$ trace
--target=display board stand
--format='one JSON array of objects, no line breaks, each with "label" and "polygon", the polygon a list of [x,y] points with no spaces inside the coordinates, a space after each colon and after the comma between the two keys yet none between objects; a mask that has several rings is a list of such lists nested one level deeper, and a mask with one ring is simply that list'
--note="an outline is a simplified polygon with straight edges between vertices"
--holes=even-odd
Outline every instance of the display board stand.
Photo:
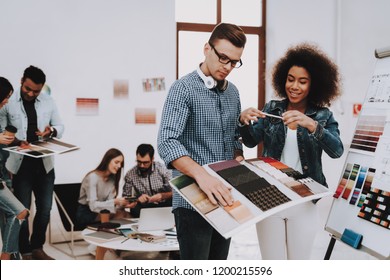
[{"label": "display board stand", "polygon": [[324,259],[329,261],[336,241],[340,241],[356,249],[367,253],[379,259],[390,259],[390,47],[375,50],[375,55],[377,59],[375,71],[371,79],[365,99],[359,117],[341,178],[333,197],[334,197],[325,228],[330,233],[331,237]]},{"label": "display board stand", "polygon": [[331,254],[335,245],[336,241],[335,237],[333,236],[331,236],[330,242],[329,242],[327,250],[325,255],[324,260],[329,260],[331,256]]}]

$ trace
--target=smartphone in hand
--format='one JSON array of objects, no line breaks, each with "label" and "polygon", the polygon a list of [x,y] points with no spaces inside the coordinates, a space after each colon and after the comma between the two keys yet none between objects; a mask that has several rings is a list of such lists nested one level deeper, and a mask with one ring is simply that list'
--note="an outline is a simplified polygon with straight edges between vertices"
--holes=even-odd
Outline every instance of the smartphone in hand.
[{"label": "smartphone in hand", "polygon": [[124,198],[130,203],[136,202],[137,201],[137,197],[133,196],[129,196]]}]

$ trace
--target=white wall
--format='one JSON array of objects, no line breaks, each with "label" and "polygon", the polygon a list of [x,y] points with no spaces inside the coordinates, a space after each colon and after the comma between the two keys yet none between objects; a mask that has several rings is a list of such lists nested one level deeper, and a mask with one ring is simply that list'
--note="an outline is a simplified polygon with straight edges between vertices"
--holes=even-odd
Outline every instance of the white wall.
[{"label": "white wall", "polygon": [[[330,188],[336,188],[341,173],[357,119],[352,116],[352,104],[363,102],[375,65],[374,49],[390,45],[390,18],[387,13],[390,9],[390,0],[374,0],[370,1],[362,0],[267,0],[267,47],[266,51],[267,69],[270,70],[275,60],[282,56],[289,46],[305,41],[317,44],[334,59],[339,66],[343,81],[343,96],[331,108],[339,122],[342,139],[346,148],[344,156],[336,161],[324,155],[323,161],[325,174]],[[274,96],[268,79],[266,88],[268,101]]]},{"label": "white wall", "polygon": [[[56,170],[58,183],[79,181],[86,171],[96,167],[104,152],[111,147],[117,147],[125,153],[127,170],[134,164],[134,155],[137,145],[142,142],[149,142],[155,145],[158,125],[134,125],[134,107],[157,107],[157,123],[159,123],[162,105],[169,87],[175,78],[175,33],[174,0],[115,0],[111,1],[97,0],[34,0],[0,1],[0,28],[1,32],[0,55],[0,75],[8,78],[17,88],[23,71],[30,64],[40,67],[47,73],[47,81],[57,102],[66,127],[63,139],[79,145],[80,151],[57,156]],[[342,139],[348,148],[357,118],[352,117],[352,103],[363,101],[376,60],[373,54],[375,49],[390,45],[390,19],[388,15],[390,0],[267,0],[267,70],[291,45],[304,41],[317,43],[339,64],[343,79],[343,97],[331,108],[340,124]],[[99,116],[76,116],[75,100],[78,97],[100,98]],[[334,186],[339,179],[344,159],[334,160],[324,157],[325,170],[330,186]],[[142,93],[141,79],[162,76],[166,79],[166,92]],[[113,79],[124,79],[129,81],[130,95],[128,100],[113,100]],[[272,99],[272,90],[267,79],[267,99]]]},{"label": "white wall", "polygon": [[[81,147],[79,151],[56,156],[56,183],[79,182],[87,172],[97,166],[106,150],[115,146],[125,154],[125,170],[135,165],[135,150],[139,143],[148,142],[156,147],[157,132],[163,103],[168,89],[175,78],[175,35],[174,0],[163,1],[151,0],[64,0],[17,0],[0,2],[1,15],[0,20],[1,39],[0,44],[0,75],[8,78],[17,89],[20,85],[20,80],[24,69],[30,65],[38,66],[47,74],[47,82],[57,103],[65,125],[64,139]],[[88,98],[99,98],[99,116],[76,116],[76,101],[77,97]],[[148,108],[157,108],[157,125],[134,125],[134,111],[135,107]],[[165,91],[143,93],[142,79],[164,77],[166,85]],[[113,83],[115,79],[129,80],[129,99],[119,100],[113,98]]]}]

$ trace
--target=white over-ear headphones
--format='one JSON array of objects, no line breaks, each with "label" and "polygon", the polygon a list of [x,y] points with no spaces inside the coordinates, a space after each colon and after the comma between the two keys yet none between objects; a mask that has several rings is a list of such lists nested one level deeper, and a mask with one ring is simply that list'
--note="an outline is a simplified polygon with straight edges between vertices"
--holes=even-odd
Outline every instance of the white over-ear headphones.
[{"label": "white over-ear headphones", "polygon": [[200,77],[201,77],[204,82],[205,86],[209,89],[212,89],[216,87],[217,85],[217,81],[211,76],[205,76],[205,75],[200,68],[200,65],[197,69],[197,72]]}]

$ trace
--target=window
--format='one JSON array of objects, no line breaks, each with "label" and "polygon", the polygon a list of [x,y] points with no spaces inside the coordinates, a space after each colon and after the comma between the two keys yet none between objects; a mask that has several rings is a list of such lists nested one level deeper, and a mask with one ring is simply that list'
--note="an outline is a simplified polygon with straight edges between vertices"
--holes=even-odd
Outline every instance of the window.
[{"label": "window", "polygon": [[[235,70],[229,75],[228,79],[234,83],[240,90],[242,110],[251,107],[263,108],[265,101],[265,17],[266,0],[194,0],[176,0],[177,42],[177,78],[182,76],[196,69],[197,65],[204,60],[203,47],[207,41],[215,25],[221,22],[230,22],[238,25],[243,29],[247,36],[247,41],[242,58],[244,65],[240,68]],[[261,147],[252,149],[244,148],[244,153],[246,158],[256,157],[260,151]]]}]

